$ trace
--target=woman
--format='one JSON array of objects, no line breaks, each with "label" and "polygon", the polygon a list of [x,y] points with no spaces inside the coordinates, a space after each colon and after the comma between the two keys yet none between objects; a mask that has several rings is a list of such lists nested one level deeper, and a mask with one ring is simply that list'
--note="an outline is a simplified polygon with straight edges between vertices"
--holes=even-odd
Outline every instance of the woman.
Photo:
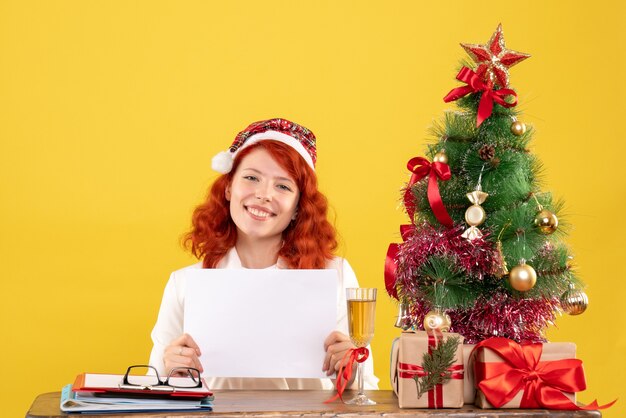
[{"label": "woman", "polygon": [[[284,119],[272,119],[254,123],[238,134],[229,150],[214,157],[212,167],[223,174],[212,185],[206,201],[195,210],[192,221],[192,229],[185,238],[186,245],[201,262],[186,268],[242,268],[335,269],[338,273],[337,306],[338,310],[337,327],[323,342],[326,353],[324,364],[320,365],[329,377],[336,372],[346,351],[354,347],[348,337],[345,287],[359,287],[354,272],[346,260],[332,256],[337,244],[335,228],[326,220],[327,200],[318,190],[315,172],[316,150],[315,136],[308,129]],[[166,286],[158,318],[152,334],[154,344],[149,363],[165,375],[175,367],[196,367],[202,371],[200,349],[191,336],[183,333],[183,320],[185,285],[182,269],[173,273]],[[207,383],[211,389],[333,389],[331,379],[289,379],[215,378],[207,377]],[[365,389],[377,389],[377,379],[373,374],[371,355],[364,365]]]}]

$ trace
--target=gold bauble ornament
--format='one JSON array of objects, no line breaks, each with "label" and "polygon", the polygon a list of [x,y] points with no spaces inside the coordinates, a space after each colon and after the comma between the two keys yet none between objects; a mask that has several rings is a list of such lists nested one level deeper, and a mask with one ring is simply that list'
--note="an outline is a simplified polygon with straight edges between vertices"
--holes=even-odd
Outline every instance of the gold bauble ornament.
[{"label": "gold bauble ornament", "polygon": [[546,235],[551,234],[557,230],[558,226],[558,219],[556,215],[550,211],[546,209],[542,209],[536,216],[534,220],[535,226],[539,228],[540,232]]},{"label": "gold bauble ornament", "polygon": [[561,296],[560,300],[560,304],[563,311],[570,315],[578,315],[583,313],[586,309],[588,305],[588,297],[585,292],[579,289],[576,289],[574,285],[570,283],[570,288]]},{"label": "gold bauble ornament", "polygon": [[442,150],[440,151],[434,155],[433,160],[433,162],[438,162],[446,164],[448,163],[448,158],[446,153],[445,150]]},{"label": "gold bauble ornament", "polygon": [[430,331],[437,330],[443,332],[448,332],[450,328],[451,324],[451,320],[449,315],[441,310],[436,308],[427,313],[424,318],[423,324],[426,331]]},{"label": "gold bauble ornament", "polygon": [[536,273],[533,267],[526,264],[523,259],[520,264],[512,268],[509,274],[509,282],[512,287],[516,290],[522,292],[528,291],[534,287],[536,283],[537,277]]},{"label": "gold bauble ornament", "polygon": [[523,135],[526,131],[526,125],[522,122],[518,121],[514,121],[511,125],[510,127],[511,131],[514,135],[519,136]]}]

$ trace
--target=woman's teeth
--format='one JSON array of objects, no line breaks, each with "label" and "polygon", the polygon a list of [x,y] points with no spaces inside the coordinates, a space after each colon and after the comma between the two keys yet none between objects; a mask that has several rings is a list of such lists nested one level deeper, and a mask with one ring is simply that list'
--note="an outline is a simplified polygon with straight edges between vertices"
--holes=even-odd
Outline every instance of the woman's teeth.
[{"label": "woman's teeth", "polygon": [[271,214],[265,211],[259,210],[255,208],[250,208],[249,206],[248,211],[255,216],[263,218],[269,217],[270,215]]}]

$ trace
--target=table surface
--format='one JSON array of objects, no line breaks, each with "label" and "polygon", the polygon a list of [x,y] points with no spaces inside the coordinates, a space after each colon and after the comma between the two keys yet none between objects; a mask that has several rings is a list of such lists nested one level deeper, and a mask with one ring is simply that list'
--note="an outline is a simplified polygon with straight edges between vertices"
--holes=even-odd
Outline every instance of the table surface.
[{"label": "table surface", "polygon": [[[225,390],[215,392],[214,411],[144,413],[140,412],[116,414],[64,414],[59,410],[60,392],[43,393],[36,398],[26,416],[28,418],[82,416],[88,417],[117,418],[121,417],[132,418],[198,417],[225,418],[257,417],[262,418],[287,417],[291,418],[300,417],[379,417],[384,418],[433,417],[472,418],[498,418],[502,417],[529,418],[601,417],[600,411],[562,411],[505,409],[480,409],[472,405],[466,405],[460,409],[400,409],[393,391],[366,391],[367,395],[378,403],[371,406],[360,406],[346,405],[338,401],[327,404],[323,403],[333,394],[329,391],[245,391]],[[344,397],[349,398],[354,394],[347,390]]]}]

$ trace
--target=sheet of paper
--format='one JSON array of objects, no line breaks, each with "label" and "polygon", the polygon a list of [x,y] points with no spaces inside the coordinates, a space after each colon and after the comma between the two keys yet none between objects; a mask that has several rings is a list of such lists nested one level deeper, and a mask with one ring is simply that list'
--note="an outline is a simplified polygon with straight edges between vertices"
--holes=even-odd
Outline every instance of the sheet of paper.
[{"label": "sheet of paper", "polygon": [[323,343],[328,334],[336,328],[337,308],[337,274],[336,270],[222,269],[189,269],[182,273],[186,275],[184,331],[191,335],[201,348],[201,360],[205,376],[216,377],[259,377],[320,378],[327,377],[321,370],[325,353]]}]

